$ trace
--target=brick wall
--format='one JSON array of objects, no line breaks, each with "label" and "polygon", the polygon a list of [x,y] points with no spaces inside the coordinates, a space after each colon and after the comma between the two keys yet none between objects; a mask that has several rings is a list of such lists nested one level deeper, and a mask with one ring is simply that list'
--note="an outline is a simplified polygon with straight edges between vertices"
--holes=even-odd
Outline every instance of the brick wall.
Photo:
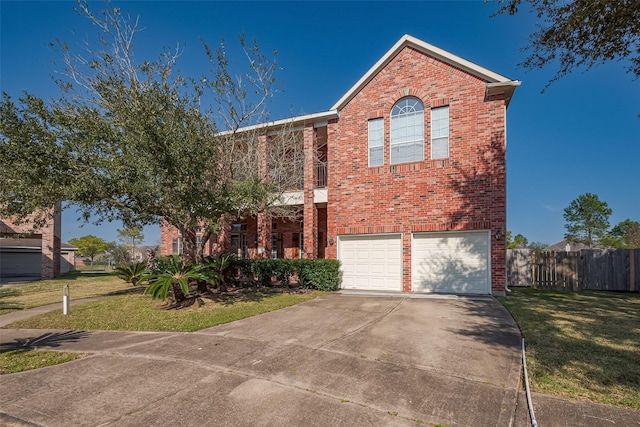
[{"label": "brick wall", "polygon": [[[490,230],[493,237],[498,229],[504,236],[506,223],[505,126],[505,101],[500,97],[486,97],[485,81],[407,46],[341,110],[339,122],[329,124],[328,181],[328,234],[334,238],[338,235],[398,232],[403,233],[403,291],[411,291],[411,233],[418,231],[474,230]],[[407,96],[415,96],[423,102],[425,109],[424,161],[390,165],[389,138],[390,112],[395,102]],[[430,160],[430,108],[448,105],[450,110],[450,154],[448,159]],[[384,118],[384,166],[368,167],[368,119]],[[491,238],[491,263],[492,290],[497,293],[503,292],[505,285],[505,241]],[[336,257],[336,245],[327,247],[327,257]]]}]

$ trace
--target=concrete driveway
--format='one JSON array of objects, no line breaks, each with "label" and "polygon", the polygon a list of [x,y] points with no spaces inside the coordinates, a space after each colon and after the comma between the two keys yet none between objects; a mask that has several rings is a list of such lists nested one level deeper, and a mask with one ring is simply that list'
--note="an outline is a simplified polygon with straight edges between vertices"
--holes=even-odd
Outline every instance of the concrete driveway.
[{"label": "concrete driveway", "polygon": [[89,352],[93,355],[67,364],[0,377],[0,424],[58,426],[313,426],[418,425],[431,423],[452,426],[510,426],[515,414],[521,366],[519,331],[509,314],[496,300],[383,298],[332,294],[289,308],[193,333],[147,333],[86,331],[1,330],[0,335],[3,349],[26,344],[27,340],[36,347]]}]

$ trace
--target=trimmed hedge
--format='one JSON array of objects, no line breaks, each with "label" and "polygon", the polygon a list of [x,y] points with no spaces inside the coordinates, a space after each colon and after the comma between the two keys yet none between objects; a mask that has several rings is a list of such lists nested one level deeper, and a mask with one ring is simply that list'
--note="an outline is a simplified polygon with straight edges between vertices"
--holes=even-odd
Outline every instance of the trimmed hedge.
[{"label": "trimmed hedge", "polygon": [[254,279],[261,284],[266,286],[271,284],[273,276],[284,286],[289,286],[293,277],[297,275],[299,284],[303,288],[331,291],[338,289],[341,281],[340,264],[338,260],[328,259],[247,259],[236,261],[240,274]]}]

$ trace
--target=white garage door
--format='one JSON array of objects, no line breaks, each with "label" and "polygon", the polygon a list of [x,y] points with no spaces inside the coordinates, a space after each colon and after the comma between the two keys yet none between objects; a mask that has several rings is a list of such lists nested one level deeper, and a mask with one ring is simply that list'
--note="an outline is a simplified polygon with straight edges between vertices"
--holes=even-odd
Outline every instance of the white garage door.
[{"label": "white garage door", "polygon": [[9,277],[26,276],[39,277],[41,274],[41,269],[42,255],[39,253],[17,252],[2,252],[0,255],[0,277]]},{"label": "white garage door", "polygon": [[343,273],[342,288],[347,289],[396,291],[402,291],[402,240],[400,234],[380,235],[338,236],[338,255]]},{"label": "white garage door", "polygon": [[483,232],[420,233],[414,234],[412,241],[412,292],[433,292],[471,294],[491,294],[489,269],[490,261],[489,232]]}]

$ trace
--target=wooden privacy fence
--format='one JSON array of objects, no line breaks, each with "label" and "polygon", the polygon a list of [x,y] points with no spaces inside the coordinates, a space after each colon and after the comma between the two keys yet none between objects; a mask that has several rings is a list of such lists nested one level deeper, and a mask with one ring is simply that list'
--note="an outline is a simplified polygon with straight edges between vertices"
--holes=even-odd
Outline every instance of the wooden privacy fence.
[{"label": "wooden privacy fence", "polygon": [[531,286],[538,289],[547,289],[573,291],[585,290],[640,291],[640,249],[591,249],[578,252],[548,251],[534,251],[526,249],[508,249],[507,254],[507,278],[509,286]]}]

